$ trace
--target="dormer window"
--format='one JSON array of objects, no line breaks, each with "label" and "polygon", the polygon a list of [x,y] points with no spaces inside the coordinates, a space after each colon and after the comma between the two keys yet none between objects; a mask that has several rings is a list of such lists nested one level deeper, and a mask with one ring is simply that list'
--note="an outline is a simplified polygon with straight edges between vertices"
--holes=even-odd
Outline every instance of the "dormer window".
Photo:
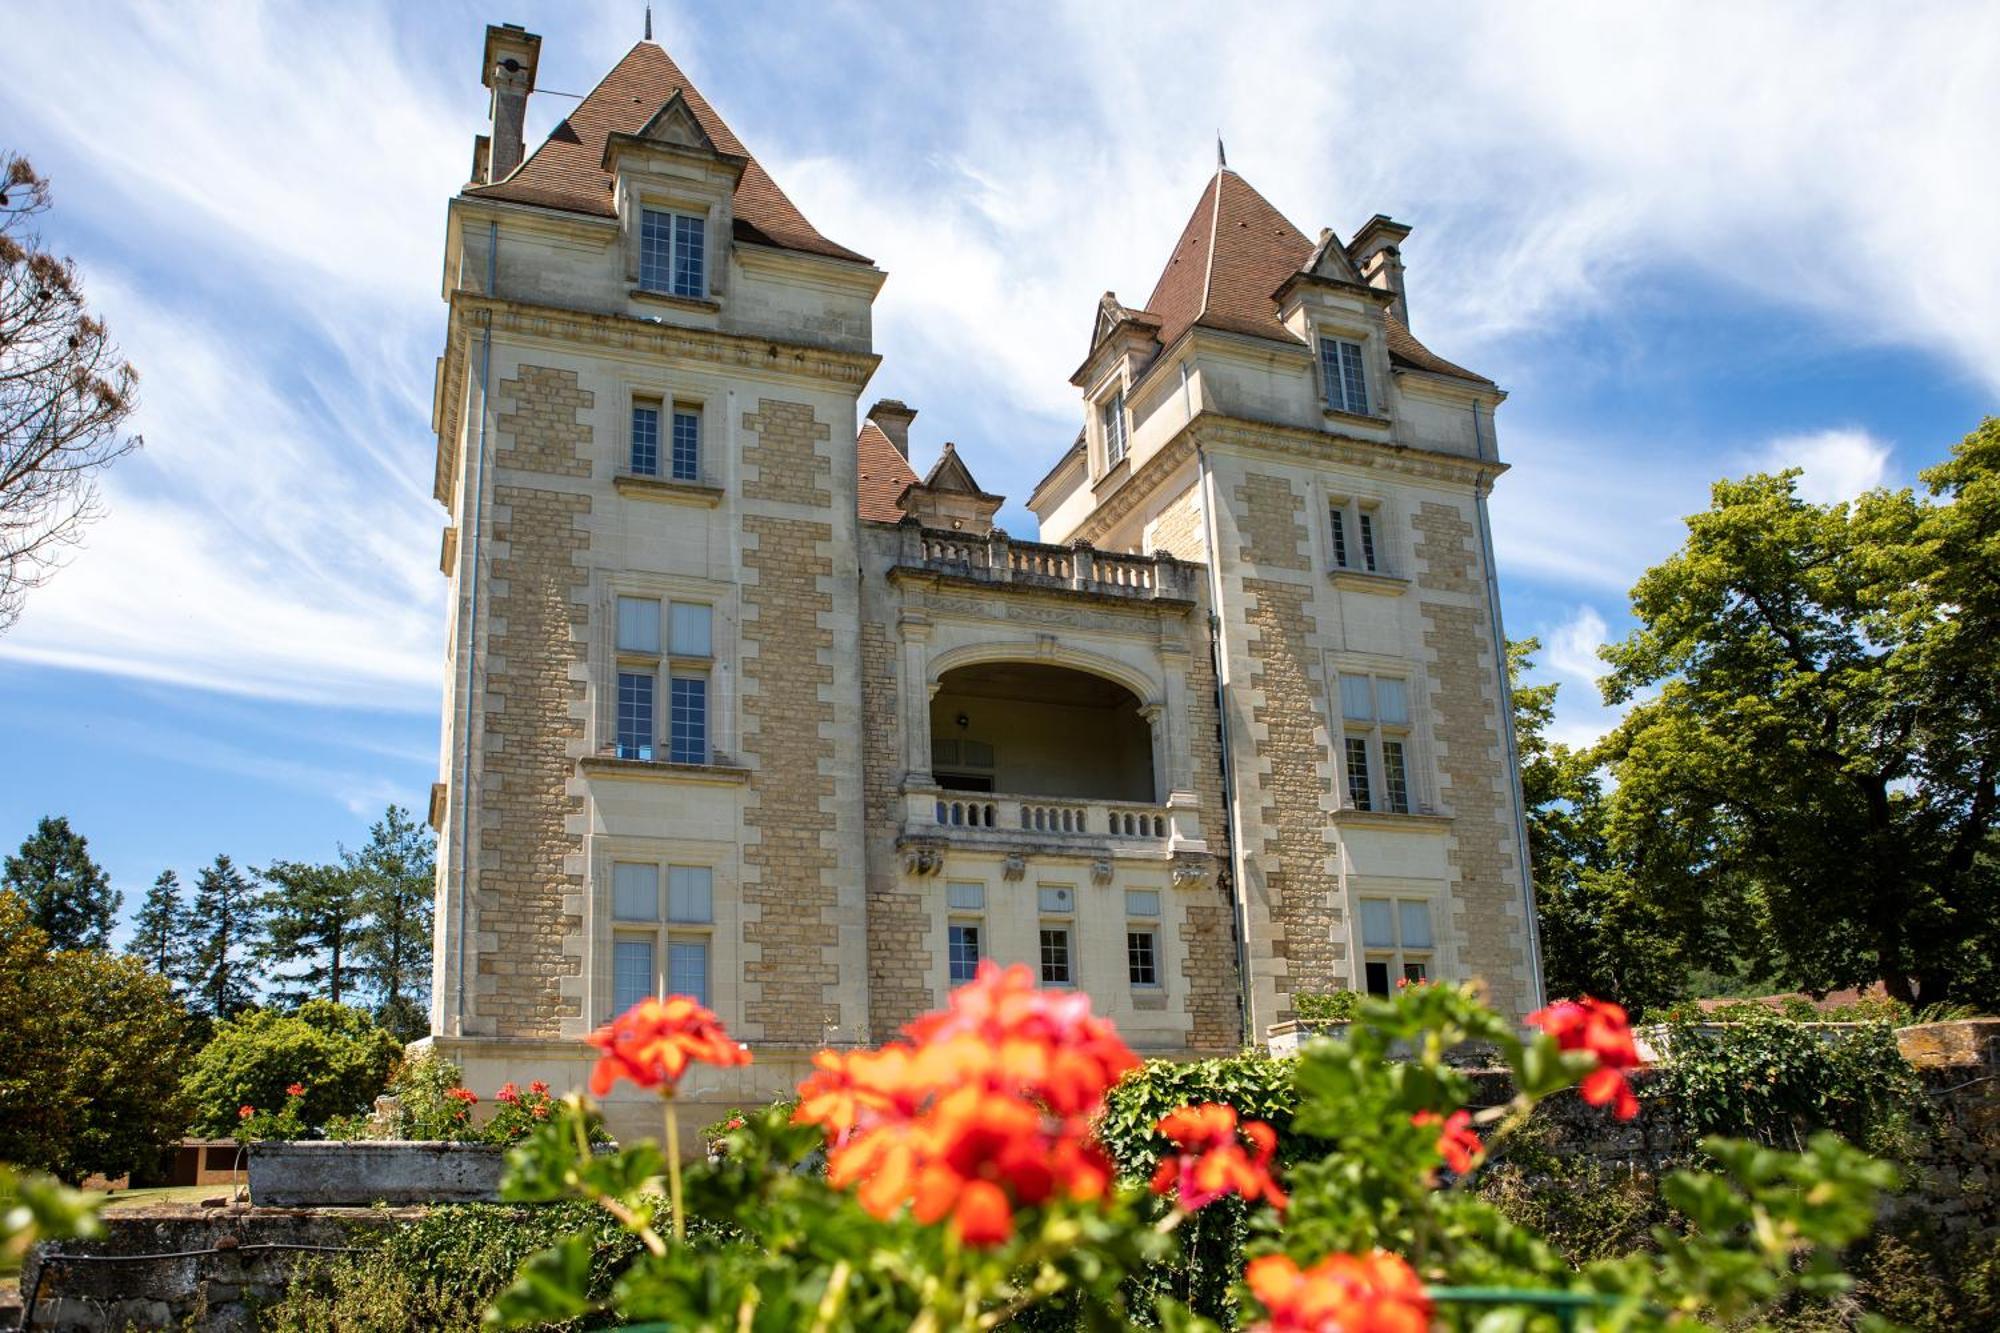
[{"label": "dormer window", "polygon": [[1359,415],[1367,415],[1369,411],[1367,387],[1361,345],[1355,341],[1322,337],[1319,342],[1322,376],[1328,409]]},{"label": "dormer window", "polygon": [[646,209],[641,212],[639,284],[642,290],[693,299],[707,298],[705,278],[705,218],[693,214]]},{"label": "dormer window", "polygon": [[1107,471],[1116,466],[1126,455],[1128,445],[1124,390],[1120,387],[1100,409]]}]

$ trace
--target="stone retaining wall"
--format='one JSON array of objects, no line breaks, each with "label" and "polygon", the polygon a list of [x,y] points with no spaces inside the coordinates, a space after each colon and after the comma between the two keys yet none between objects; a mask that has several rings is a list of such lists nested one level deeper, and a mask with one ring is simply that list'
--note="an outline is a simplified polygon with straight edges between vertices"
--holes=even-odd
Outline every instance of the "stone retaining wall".
[{"label": "stone retaining wall", "polygon": [[24,1263],[20,1284],[26,1328],[143,1330],[191,1327],[228,1333],[256,1328],[256,1308],[281,1297],[294,1269],[303,1258],[331,1255],[371,1240],[376,1233],[423,1216],[424,1209],[343,1208],[306,1210],[178,1205],[124,1210],[106,1216],[106,1235],[94,1241],[68,1241],[36,1248]]}]

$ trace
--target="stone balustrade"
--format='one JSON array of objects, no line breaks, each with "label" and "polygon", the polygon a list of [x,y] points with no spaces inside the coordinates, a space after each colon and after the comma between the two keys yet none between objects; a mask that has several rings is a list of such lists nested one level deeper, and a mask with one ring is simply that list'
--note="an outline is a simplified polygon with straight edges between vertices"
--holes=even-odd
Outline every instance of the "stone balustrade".
[{"label": "stone balustrade", "polygon": [[1054,589],[1148,600],[1193,601],[1197,568],[1163,553],[1150,556],[1120,555],[1098,551],[1086,545],[1060,546],[1014,540],[998,529],[984,537],[912,525],[904,529],[903,567],[976,579],[985,583]]},{"label": "stone balustrade", "polygon": [[1115,849],[1158,850],[1202,843],[1198,817],[1192,806],[961,792],[925,787],[906,789],[905,833],[930,836],[962,833],[984,840],[1038,844],[1109,845]]}]

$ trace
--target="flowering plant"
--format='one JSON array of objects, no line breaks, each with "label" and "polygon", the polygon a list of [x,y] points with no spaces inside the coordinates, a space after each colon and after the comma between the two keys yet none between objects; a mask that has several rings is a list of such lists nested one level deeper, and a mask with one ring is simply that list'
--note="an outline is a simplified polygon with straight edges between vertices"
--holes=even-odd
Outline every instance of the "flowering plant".
[{"label": "flowering plant", "polygon": [[306,1137],[311,1131],[304,1121],[303,1111],[307,1089],[300,1083],[294,1082],[287,1087],[283,1104],[274,1109],[245,1105],[239,1108],[237,1124],[233,1136],[238,1143],[246,1145],[256,1141],[294,1140]]},{"label": "flowering plant", "polygon": [[[651,1183],[668,1164],[651,1142],[593,1158],[580,1132],[588,1106],[575,1094],[511,1154],[506,1196],[518,1200],[592,1197],[640,1236],[645,1248],[603,1299],[591,1299],[594,1245],[578,1235],[533,1258],[488,1316],[499,1327],[565,1321],[608,1307],[627,1321],[670,1327],[764,1330],[906,1329],[921,1333],[992,1328],[1027,1316],[1092,1328],[1148,1323],[1185,1333],[1218,1327],[1149,1275],[1174,1254],[1175,1234],[1224,1197],[1247,1218],[1249,1260],[1223,1313],[1256,1330],[1412,1333],[1432,1327],[1690,1329],[1751,1321],[1793,1290],[1839,1290],[1838,1252],[1872,1224],[1874,1192],[1894,1182],[1890,1169],[1827,1135],[1798,1155],[1716,1138],[1703,1145],[1716,1171],[1674,1173],[1663,1188],[1687,1229],[1656,1235],[1653,1250],[1574,1268],[1467,1188],[1485,1154],[1519,1128],[1538,1101],[1579,1086],[1611,1116],[1626,1111],[1624,1022],[1609,1006],[1551,1006],[1524,1033],[1456,985],[1415,986],[1362,1004],[1345,1039],[1315,1041],[1289,1066],[1297,1101],[1289,1130],[1299,1159],[1281,1168],[1269,1128],[1220,1102],[1180,1107],[1157,1121],[1166,1152],[1151,1180],[1118,1177],[1094,1131],[1109,1087],[1137,1061],[1081,994],[1035,990],[1024,971],[990,968],[882,1048],[820,1052],[795,1109],[765,1109],[725,1133],[730,1150],[686,1172],[687,1211],[722,1225],[685,1243],[660,1235]],[[1472,1078],[1445,1056],[1477,1046],[1510,1071],[1514,1095],[1506,1104],[1474,1110]],[[648,1025],[633,1032],[643,1050],[675,1038]],[[824,1151],[825,1176],[798,1168]]]}]

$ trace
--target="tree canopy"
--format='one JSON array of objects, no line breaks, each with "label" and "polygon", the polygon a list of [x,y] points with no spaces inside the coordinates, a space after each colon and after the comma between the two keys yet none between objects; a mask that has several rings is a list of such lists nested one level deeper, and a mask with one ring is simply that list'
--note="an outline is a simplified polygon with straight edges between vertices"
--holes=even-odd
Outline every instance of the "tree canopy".
[{"label": "tree canopy", "polygon": [[1612,853],[1691,955],[1723,936],[1756,975],[1816,992],[1880,981],[1891,995],[1912,1003],[2000,1000],[2000,861],[1996,861],[1996,781],[2000,770],[2000,528],[2000,420],[1988,420],[1924,477],[1928,492],[1875,490],[1850,503],[1815,504],[1798,495],[1796,470],[1716,483],[1708,511],[1690,517],[1684,546],[1644,575],[1633,591],[1634,632],[1607,648],[1606,700],[1633,705],[1600,751],[1615,783],[1605,825]]},{"label": "tree canopy", "polygon": [[23,842],[17,854],[7,857],[0,886],[19,894],[27,902],[31,921],[49,937],[51,949],[63,950],[106,947],[123,896],[112,889],[104,870],[90,858],[87,840],[71,828],[65,816],[47,816],[39,821],[34,833]]},{"label": "tree canopy", "polygon": [[166,979],[149,971],[137,958],[113,957],[101,950],[51,950],[51,938],[31,922],[28,904],[16,893],[0,891],[0,1052],[0,1160],[43,1169],[72,1184],[95,1172],[114,1177],[153,1163],[184,1131],[188,1117],[179,1087],[189,1036],[187,1016]]},{"label": "tree canopy", "polygon": [[189,920],[193,954],[188,986],[188,1005],[197,1013],[211,1019],[226,1019],[251,1006],[256,997],[256,956],[261,927],[261,906],[253,884],[226,855],[220,855],[198,874]]}]

